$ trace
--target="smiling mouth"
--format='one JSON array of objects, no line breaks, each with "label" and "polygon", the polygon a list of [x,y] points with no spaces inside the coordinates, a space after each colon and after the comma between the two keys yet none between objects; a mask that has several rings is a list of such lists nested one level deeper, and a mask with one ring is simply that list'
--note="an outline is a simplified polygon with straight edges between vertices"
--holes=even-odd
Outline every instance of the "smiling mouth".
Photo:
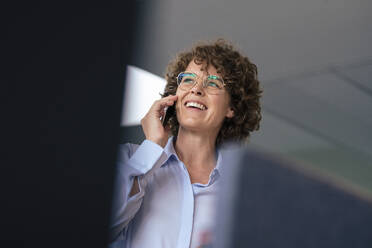
[{"label": "smiling mouth", "polygon": [[186,102],[185,105],[187,107],[194,108],[202,110],[206,110],[208,108],[204,105],[196,102],[188,101],[190,102]]}]

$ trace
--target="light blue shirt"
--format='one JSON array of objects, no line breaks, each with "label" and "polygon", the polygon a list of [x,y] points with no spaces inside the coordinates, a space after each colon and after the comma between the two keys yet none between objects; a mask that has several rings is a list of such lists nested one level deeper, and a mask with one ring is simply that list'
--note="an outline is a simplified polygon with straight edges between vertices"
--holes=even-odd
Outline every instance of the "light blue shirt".
[{"label": "light blue shirt", "polygon": [[[179,160],[173,145],[173,138],[170,138],[164,149],[160,146],[146,139],[141,145],[127,144],[121,145],[117,167],[111,224],[111,237],[113,241],[109,247],[143,248],[192,248],[209,243],[214,224],[216,203],[216,191],[219,184],[215,182],[219,177],[219,173],[222,162],[221,152],[218,152],[216,168],[211,172],[208,184],[191,183],[188,172],[183,162]],[[130,197],[129,195],[135,176],[138,176],[140,192]]]}]

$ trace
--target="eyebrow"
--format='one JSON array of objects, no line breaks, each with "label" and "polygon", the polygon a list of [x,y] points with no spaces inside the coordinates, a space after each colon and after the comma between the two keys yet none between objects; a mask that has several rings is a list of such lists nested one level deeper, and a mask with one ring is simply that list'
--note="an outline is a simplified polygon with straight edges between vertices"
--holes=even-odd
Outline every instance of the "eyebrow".
[{"label": "eyebrow", "polygon": [[188,72],[186,71],[182,74],[189,74],[197,76],[197,74],[192,72]]},{"label": "eyebrow", "polygon": [[[211,79],[216,79],[221,80],[221,77],[220,77],[216,75],[208,75],[208,77],[206,78]],[[198,77],[198,75],[197,74],[193,72],[185,71],[184,74],[190,74]]]}]

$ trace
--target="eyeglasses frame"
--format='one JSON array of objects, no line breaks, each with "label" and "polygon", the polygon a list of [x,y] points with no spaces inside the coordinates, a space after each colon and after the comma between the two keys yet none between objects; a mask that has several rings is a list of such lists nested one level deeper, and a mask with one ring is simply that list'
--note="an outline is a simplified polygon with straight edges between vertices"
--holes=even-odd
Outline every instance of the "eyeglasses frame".
[{"label": "eyeglasses frame", "polygon": [[[202,82],[202,88],[205,89],[207,88],[207,85],[205,83],[210,76],[214,76],[218,78],[221,82],[222,81],[223,88],[221,89],[221,93],[222,93],[224,89],[225,91],[226,84],[223,79],[222,77],[215,75],[211,74],[213,75],[208,75],[208,77],[204,80]],[[180,72],[176,78],[177,84],[179,86],[180,86],[179,79],[180,75],[185,73],[192,74],[196,76],[196,79],[199,79],[200,78],[196,73],[185,71],[181,72]],[[196,82],[192,85],[190,89],[191,89],[199,82],[196,80]]]}]

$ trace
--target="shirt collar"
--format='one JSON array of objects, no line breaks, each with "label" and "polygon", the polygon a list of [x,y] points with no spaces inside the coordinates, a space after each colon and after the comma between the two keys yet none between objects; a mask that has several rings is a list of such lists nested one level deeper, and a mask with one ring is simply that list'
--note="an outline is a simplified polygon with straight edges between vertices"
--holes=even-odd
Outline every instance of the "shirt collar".
[{"label": "shirt collar", "polygon": [[208,183],[209,185],[213,183],[220,177],[223,164],[223,153],[221,149],[217,149],[216,151],[217,157],[216,161],[216,165],[212,172],[211,173],[209,183]]},{"label": "shirt collar", "polygon": [[218,149],[216,150],[217,156],[216,165],[215,169],[220,173],[222,168],[223,162],[223,154],[222,149]]},{"label": "shirt collar", "polygon": [[[213,170],[210,176],[210,182],[213,182],[220,176],[223,164],[224,164],[223,159],[223,149],[216,149],[217,158],[216,161],[216,166]],[[165,147],[164,148],[164,154],[165,152],[167,158],[163,165],[164,165],[166,161],[173,157],[179,161],[181,161],[180,160],[177,155],[174,146],[174,136],[173,136],[169,138],[167,143]]]},{"label": "shirt collar", "polygon": [[166,161],[170,159],[172,157],[173,157],[180,161],[176,153],[174,146],[174,136],[171,136],[168,140],[168,141],[165,147],[164,148],[164,153],[165,153],[167,157]]}]

